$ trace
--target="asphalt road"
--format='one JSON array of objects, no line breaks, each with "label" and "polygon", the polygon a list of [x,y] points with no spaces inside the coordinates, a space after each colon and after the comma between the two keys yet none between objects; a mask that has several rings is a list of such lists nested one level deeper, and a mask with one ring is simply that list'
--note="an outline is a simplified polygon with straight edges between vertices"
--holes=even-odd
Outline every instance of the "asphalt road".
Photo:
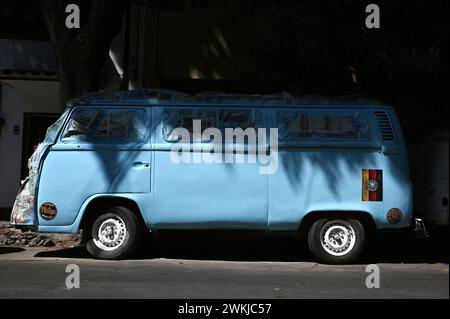
[{"label": "asphalt road", "polygon": [[[436,250],[436,244],[422,241],[390,241],[380,242],[363,257],[360,264],[339,266],[317,264],[302,244],[297,240],[289,238],[243,238],[232,236],[195,235],[153,239],[145,243],[133,259],[122,261],[101,261],[91,259],[80,247],[61,249],[0,247],[0,298],[276,298],[449,298],[448,243],[441,245]],[[74,263],[80,268],[80,288],[67,289],[66,284],[66,266]],[[366,284],[367,264],[378,264],[380,271],[380,288],[367,289]]]}]

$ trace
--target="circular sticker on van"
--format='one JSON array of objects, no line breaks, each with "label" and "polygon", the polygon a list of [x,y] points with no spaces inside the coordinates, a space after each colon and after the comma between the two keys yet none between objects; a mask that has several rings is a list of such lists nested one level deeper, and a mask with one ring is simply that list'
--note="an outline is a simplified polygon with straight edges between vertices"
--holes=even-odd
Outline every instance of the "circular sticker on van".
[{"label": "circular sticker on van", "polygon": [[57,214],[57,210],[56,206],[53,203],[47,202],[41,205],[39,209],[39,212],[42,218],[47,219],[45,220],[50,220],[55,218]]}]

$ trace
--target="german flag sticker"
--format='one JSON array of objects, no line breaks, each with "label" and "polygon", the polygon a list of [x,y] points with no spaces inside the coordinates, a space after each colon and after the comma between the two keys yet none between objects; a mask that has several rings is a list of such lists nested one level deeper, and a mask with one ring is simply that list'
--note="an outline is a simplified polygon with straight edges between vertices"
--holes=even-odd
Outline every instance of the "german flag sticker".
[{"label": "german flag sticker", "polygon": [[383,201],[383,183],[382,170],[366,169],[362,169],[362,201]]}]

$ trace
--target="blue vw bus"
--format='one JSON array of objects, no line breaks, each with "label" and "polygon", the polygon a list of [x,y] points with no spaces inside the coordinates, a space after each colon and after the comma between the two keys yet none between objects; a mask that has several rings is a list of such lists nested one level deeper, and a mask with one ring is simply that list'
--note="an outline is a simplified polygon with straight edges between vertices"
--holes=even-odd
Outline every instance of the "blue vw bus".
[{"label": "blue vw bus", "polygon": [[18,194],[11,216],[11,226],[43,232],[76,233],[82,228],[87,249],[94,258],[109,259],[125,258],[135,249],[144,231],[163,229],[231,229],[296,232],[306,238],[311,251],[321,262],[338,264],[354,262],[363,249],[366,238],[374,230],[407,228],[413,225],[411,185],[405,144],[397,117],[391,107],[360,97],[325,98],[321,97],[294,97],[286,94],[270,95],[242,95],[207,92],[193,96],[169,90],[137,90],[116,93],[113,97],[93,95],[78,98],[69,102],[63,114],[48,130],[46,137],[29,160],[29,175]]}]

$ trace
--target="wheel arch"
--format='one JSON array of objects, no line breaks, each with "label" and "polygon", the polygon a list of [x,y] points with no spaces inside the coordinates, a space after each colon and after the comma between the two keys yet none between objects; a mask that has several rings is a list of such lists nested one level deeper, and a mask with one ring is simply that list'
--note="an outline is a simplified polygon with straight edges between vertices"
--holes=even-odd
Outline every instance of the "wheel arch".
[{"label": "wheel arch", "polygon": [[140,208],[138,204],[132,199],[122,196],[109,196],[105,195],[107,196],[102,196],[93,198],[89,201],[82,212],[82,217],[79,228],[81,229],[85,228],[92,223],[95,216],[94,212],[97,211],[108,208],[109,207],[118,206],[127,208],[135,214],[139,220],[142,226],[145,226],[145,222]]},{"label": "wheel arch", "polygon": [[364,211],[313,211],[306,214],[302,219],[299,226],[299,234],[302,236],[306,236],[310,228],[315,221],[321,218],[353,218],[359,220],[363,225],[367,233],[370,234],[374,233],[376,230],[376,225],[374,220],[372,216],[368,212]]}]

